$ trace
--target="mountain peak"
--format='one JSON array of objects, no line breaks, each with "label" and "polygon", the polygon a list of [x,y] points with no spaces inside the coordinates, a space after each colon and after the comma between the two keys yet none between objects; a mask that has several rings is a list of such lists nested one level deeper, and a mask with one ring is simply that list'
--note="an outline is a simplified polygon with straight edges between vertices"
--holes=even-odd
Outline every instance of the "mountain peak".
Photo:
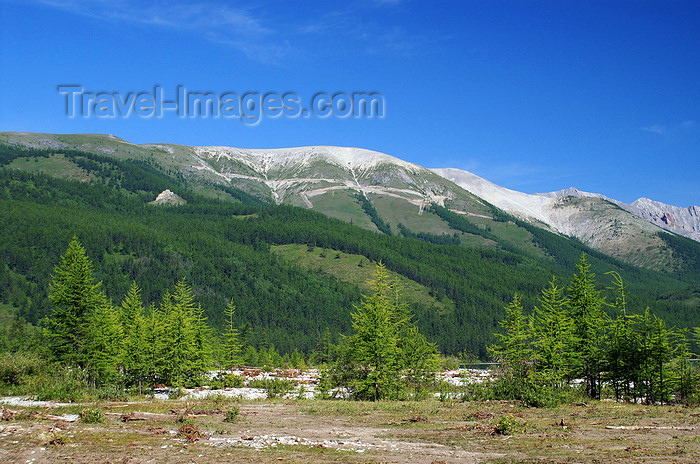
[{"label": "mountain peak", "polygon": [[381,164],[396,164],[413,171],[420,169],[417,165],[383,153],[366,149],[353,147],[325,146],[311,146],[269,149],[250,149],[222,146],[201,146],[193,147],[197,155],[207,158],[218,158],[222,157],[230,159],[246,160],[262,171],[294,165],[309,165],[318,160],[326,160],[343,168],[358,169],[368,169]]}]

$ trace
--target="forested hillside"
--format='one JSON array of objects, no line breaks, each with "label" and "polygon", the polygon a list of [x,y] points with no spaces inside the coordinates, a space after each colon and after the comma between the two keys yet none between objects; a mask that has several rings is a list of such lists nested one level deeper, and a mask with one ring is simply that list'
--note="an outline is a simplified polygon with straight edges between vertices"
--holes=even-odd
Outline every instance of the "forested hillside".
[{"label": "forested hillside", "polygon": [[[47,294],[51,273],[72,237],[78,237],[95,267],[95,275],[110,298],[120,302],[134,280],[141,287],[145,304],[158,301],[179,279],[186,278],[212,325],[221,329],[224,323],[224,310],[231,299],[236,303],[235,324],[240,328],[243,341],[254,346],[274,345],[279,351],[314,350],[326,328],[334,335],[350,332],[350,313],[361,297],[357,286],[316,269],[302,267],[270,251],[270,245],[301,244],[363,256],[369,261],[385,263],[388,269],[425,286],[436,299],[450,299],[455,306],[449,310],[426,303],[412,304],[419,329],[445,353],[468,352],[483,358],[504,313],[503,307],[517,291],[529,307],[553,275],[567,283],[580,253],[588,253],[592,268],[604,282],[603,274],[611,269],[623,275],[631,290],[630,310],[641,312],[648,306],[669,324],[687,327],[700,325],[697,290],[698,272],[687,271],[677,276],[638,269],[593,251],[579,243],[530,226],[549,258],[538,258],[515,248],[499,249],[471,248],[462,244],[439,244],[433,235],[412,234],[405,226],[400,232],[407,237],[378,234],[309,210],[291,206],[266,204],[231,186],[215,186],[221,194],[218,200],[198,195],[182,176],[145,161],[124,160],[78,151],[51,149],[37,150],[1,145],[0,164],[22,159],[27,166],[50,159],[59,169],[63,159],[80,168],[71,180],[6,168],[0,169],[0,302],[16,308],[17,315],[36,326],[51,309]],[[186,205],[171,207],[148,205],[157,194],[168,188],[186,200]],[[456,230],[469,229],[469,221],[434,207]],[[697,267],[697,252],[691,246],[683,251],[683,258]]]}]

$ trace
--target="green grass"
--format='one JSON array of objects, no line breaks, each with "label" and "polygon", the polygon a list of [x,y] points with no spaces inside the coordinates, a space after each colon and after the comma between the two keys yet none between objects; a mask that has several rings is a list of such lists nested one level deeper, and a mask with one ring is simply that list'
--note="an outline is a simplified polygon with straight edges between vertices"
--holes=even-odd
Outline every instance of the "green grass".
[{"label": "green grass", "polygon": [[36,173],[40,172],[51,176],[74,180],[86,181],[91,179],[89,174],[80,167],[60,154],[55,154],[47,158],[42,157],[22,158],[18,158],[12,161],[8,166],[10,168]]},{"label": "green grass", "polygon": [[401,223],[414,233],[423,232],[438,235],[445,234],[452,235],[455,233],[462,234],[458,231],[450,228],[443,220],[433,213],[424,211],[419,216],[419,207],[402,199],[387,195],[369,194],[368,197],[383,220],[391,225],[392,233],[398,234],[398,229],[397,224]]},{"label": "green grass", "polygon": [[358,192],[348,189],[342,190],[331,190],[318,196],[308,197],[313,205],[313,209],[327,215],[353,224],[368,230],[377,231],[376,227],[353,196]]},{"label": "green grass", "polygon": [[[286,245],[271,246],[271,251],[307,269],[319,269],[323,272],[333,275],[339,279],[358,286],[363,292],[367,293],[371,290],[367,282],[372,279],[372,275],[375,269],[375,263],[360,255],[344,253],[329,249],[325,249],[326,258],[320,257],[325,250],[316,246],[311,252],[306,245],[290,244]],[[389,271],[392,277],[398,282],[401,294],[408,303],[419,303],[429,307],[436,307],[440,311],[452,311],[455,307],[454,302],[446,298],[439,301],[431,295],[428,288],[396,273]],[[357,266],[362,260],[363,266]]]},{"label": "green grass", "polygon": [[489,227],[492,234],[497,237],[530,255],[535,257],[542,258],[547,257],[545,251],[541,248],[535,245],[532,234],[525,229],[509,222],[501,222],[479,217],[469,217],[470,221],[479,226],[484,228]]}]

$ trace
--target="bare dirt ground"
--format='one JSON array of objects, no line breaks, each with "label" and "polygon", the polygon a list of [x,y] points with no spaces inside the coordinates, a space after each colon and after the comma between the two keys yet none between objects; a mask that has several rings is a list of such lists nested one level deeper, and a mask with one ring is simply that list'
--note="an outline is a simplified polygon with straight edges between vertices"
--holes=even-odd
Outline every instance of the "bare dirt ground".
[{"label": "bare dirt ground", "polygon": [[[412,463],[543,462],[601,462],[700,463],[700,409],[675,406],[647,406],[599,402],[588,405],[568,405],[551,409],[535,409],[508,402],[441,402],[437,401],[364,403],[347,401],[287,400],[238,401],[226,398],[209,398],[190,402],[168,400],[47,407],[12,406],[4,411],[5,420],[0,420],[0,463],[209,463],[232,462],[364,462]],[[103,423],[66,422],[86,408],[100,408],[105,414]],[[509,435],[495,433],[495,425],[505,417],[515,424]],[[224,422],[225,411],[238,408],[240,413],[234,422]]]}]

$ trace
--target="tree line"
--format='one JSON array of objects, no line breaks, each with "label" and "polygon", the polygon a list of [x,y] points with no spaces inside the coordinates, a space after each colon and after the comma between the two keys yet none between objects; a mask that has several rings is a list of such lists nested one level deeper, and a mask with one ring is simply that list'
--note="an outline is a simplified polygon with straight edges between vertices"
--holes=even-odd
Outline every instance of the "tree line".
[{"label": "tree line", "polygon": [[[164,294],[158,304],[145,307],[137,284],[133,281],[121,304],[115,306],[106,296],[99,282],[95,282],[92,264],[81,244],[74,238],[52,273],[48,296],[54,307],[44,322],[44,335],[50,357],[62,365],[82,368],[88,373],[87,380],[94,386],[107,385],[116,383],[141,387],[162,384],[181,386],[202,376],[217,363],[219,368],[231,368],[242,363],[245,358],[238,328],[234,321],[235,305],[231,300],[225,311],[226,322],[223,332],[217,337],[207,323],[201,305],[196,302],[190,286],[183,280],[178,281],[173,290]],[[372,282],[373,292],[351,313],[353,333],[336,346],[326,339],[325,344],[333,350],[333,386],[342,386],[356,398],[376,400],[387,398],[399,398],[407,385],[417,394],[422,386],[434,379],[438,364],[438,353],[435,344],[428,342],[413,323],[409,308],[403,303],[385,267],[379,263]],[[218,356],[214,355],[213,338],[218,339]]]},{"label": "tree line", "polygon": [[[151,385],[161,382],[173,385],[182,385],[184,381],[203,374],[210,367],[212,359],[211,333],[200,304],[195,304],[191,288],[181,279],[171,292],[165,293],[159,303],[146,309],[143,304],[139,287],[133,282],[120,305],[116,306],[106,296],[99,282],[95,282],[92,264],[78,240],[73,238],[53,273],[48,296],[54,307],[44,323],[44,333],[51,356],[60,363],[85,369],[89,375],[89,381],[95,385],[113,383],[119,373],[128,384]],[[239,355],[234,350],[238,345],[232,340],[237,334],[229,331],[225,334],[227,355]]]},{"label": "tree line", "polygon": [[[559,395],[574,392],[573,381],[583,379],[583,391],[589,399],[602,399],[604,388],[618,400],[654,402],[697,402],[700,398],[700,375],[691,363],[690,338],[685,330],[670,329],[647,309],[643,314],[629,314],[627,289],[618,273],[609,272],[615,299],[609,303],[602,294],[584,254],[570,283],[562,288],[554,276],[530,313],[526,313],[517,293],[505,308],[506,316],[500,323],[503,329],[489,350],[502,365],[502,374],[492,388],[497,398],[515,398],[540,407]],[[92,264],[78,240],[74,238],[52,273],[48,296],[54,308],[42,325],[50,356],[62,365],[83,368],[92,386],[119,384],[142,387],[163,384],[179,386],[198,381],[211,367],[230,368],[246,362],[256,349],[244,349],[240,328],[233,320],[236,308],[232,299],[224,310],[225,324],[221,334],[214,333],[186,280],[181,280],[155,304],[144,306],[139,286],[133,281],[120,305],[113,304],[94,277]],[[371,282],[371,292],[350,313],[351,331],[335,344],[326,333],[321,337],[314,362],[321,364],[320,394],[325,397],[340,395],[363,400],[418,398],[435,385],[441,358],[436,345],[428,341],[415,324],[414,317],[383,263],[378,263]],[[297,352],[297,363],[305,365],[304,356]],[[266,356],[281,356],[272,349]]]},{"label": "tree line", "polygon": [[[630,313],[628,291],[617,271],[608,273],[611,278],[610,290],[614,291],[615,301],[608,302],[597,287],[594,275],[584,254],[576,267],[577,273],[567,287],[560,287],[555,277],[542,292],[532,312],[525,313],[520,296],[516,294],[506,308],[506,316],[500,323],[504,331],[496,335],[498,341],[488,349],[503,365],[504,374],[500,382],[509,395],[537,404],[546,396],[567,390],[575,379],[583,379],[586,397],[600,400],[607,387],[614,399],[634,402],[643,401],[651,404],[675,401],[686,402],[700,400],[700,378],[691,363],[691,337],[686,329],[668,328],[662,319],[652,314],[648,308],[642,313]],[[695,328],[695,336],[700,338],[700,329]]]}]

